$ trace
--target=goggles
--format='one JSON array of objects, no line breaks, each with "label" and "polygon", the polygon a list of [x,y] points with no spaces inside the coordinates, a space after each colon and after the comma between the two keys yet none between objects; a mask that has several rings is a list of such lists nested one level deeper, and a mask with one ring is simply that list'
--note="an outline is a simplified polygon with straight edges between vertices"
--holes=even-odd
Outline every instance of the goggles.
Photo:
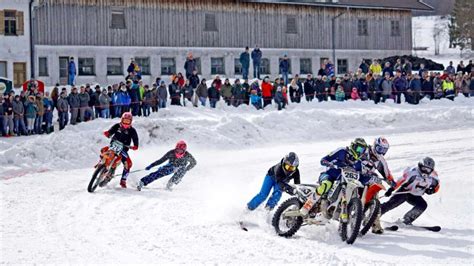
[{"label": "goggles", "polygon": [[433,169],[425,166],[421,166],[420,169],[420,170],[422,173],[431,174],[433,171]]},{"label": "goggles", "polygon": [[183,149],[175,149],[175,152],[178,154],[182,154],[186,151]]},{"label": "goggles", "polygon": [[284,163],[284,169],[287,171],[291,172],[295,171],[297,167],[289,164],[288,163]]},{"label": "goggles", "polygon": [[130,119],[125,118],[121,120],[121,123],[125,125],[131,125],[132,124],[132,120]]},{"label": "goggles", "polygon": [[365,153],[366,149],[365,147],[361,146],[356,146],[355,148],[355,152],[359,155],[361,155]]},{"label": "goggles", "polygon": [[385,155],[387,153],[388,149],[387,147],[382,147],[384,146],[377,145],[376,147],[375,145],[375,149],[378,154]]}]

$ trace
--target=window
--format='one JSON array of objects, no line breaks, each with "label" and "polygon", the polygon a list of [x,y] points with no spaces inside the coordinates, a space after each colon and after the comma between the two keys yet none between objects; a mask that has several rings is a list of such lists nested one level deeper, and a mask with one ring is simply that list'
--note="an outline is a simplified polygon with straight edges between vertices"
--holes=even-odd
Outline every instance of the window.
[{"label": "window", "polygon": [[260,74],[269,75],[270,73],[270,60],[267,58],[262,58],[260,68]]},{"label": "window", "polygon": [[337,59],[337,73],[340,74],[346,74],[348,71],[348,60],[346,59]]},{"label": "window", "polygon": [[110,28],[115,29],[126,29],[125,17],[124,12],[123,10],[112,10],[111,17],[111,23]]},{"label": "window", "polygon": [[7,62],[5,61],[0,61],[0,77],[8,78],[7,77]]},{"label": "window", "polygon": [[287,17],[286,22],[286,33],[291,34],[297,34],[297,21],[296,17],[290,16],[291,17]]},{"label": "window", "polygon": [[368,21],[365,19],[359,19],[358,22],[358,35],[361,36],[367,36],[368,34]]},{"label": "window", "polygon": [[[291,60],[292,59],[288,58],[287,59],[289,66],[288,66],[289,68],[288,73],[290,74],[292,73],[291,66]],[[284,58],[279,58],[279,64],[283,59]],[[279,69],[279,74],[283,74],[281,72],[280,66]]]},{"label": "window", "polygon": [[176,63],[174,58],[161,58],[161,75],[171,75],[176,73]]},{"label": "window", "polygon": [[45,57],[39,57],[38,61],[39,69],[39,76],[48,76],[48,67],[47,58]]},{"label": "window", "polygon": [[300,61],[300,73],[303,74],[311,74],[312,72],[312,60],[309,58],[301,58]]},{"label": "window", "polygon": [[216,20],[216,16],[213,14],[205,14],[205,18],[204,31],[214,32],[218,31],[217,26]]},{"label": "window", "polygon": [[139,58],[141,57],[136,57],[135,60],[136,64],[140,67],[142,76],[143,75],[151,75],[150,62],[150,61],[149,57]]},{"label": "window", "polygon": [[[123,75],[123,67],[122,58],[107,58],[107,75]],[[79,69],[81,69],[81,65],[79,62]],[[79,71],[79,75],[81,74]]]},{"label": "window", "polygon": [[9,11],[5,10],[4,13],[4,34],[12,36],[17,35],[17,28],[16,15],[16,11]]},{"label": "window", "polygon": [[391,21],[391,36],[400,36],[400,22],[398,21]]},{"label": "window", "polygon": [[234,71],[235,75],[241,75],[243,74],[242,69],[242,64],[240,62],[240,58],[235,58],[234,61]]},{"label": "window", "polygon": [[[94,58],[78,58],[78,74],[81,75],[87,76],[88,75],[95,75],[95,62]],[[107,59],[108,67],[108,73],[109,71],[109,59]],[[116,58],[120,60],[120,67],[121,67],[121,60],[120,58]],[[121,68],[119,70],[120,74],[122,74],[121,69]],[[114,75],[116,74],[111,74],[107,73],[110,75]]]},{"label": "window", "polygon": [[220,74],[225,74],[225,69],[224,58],[222,57],[218,58],[211,58],[211,75]]}]

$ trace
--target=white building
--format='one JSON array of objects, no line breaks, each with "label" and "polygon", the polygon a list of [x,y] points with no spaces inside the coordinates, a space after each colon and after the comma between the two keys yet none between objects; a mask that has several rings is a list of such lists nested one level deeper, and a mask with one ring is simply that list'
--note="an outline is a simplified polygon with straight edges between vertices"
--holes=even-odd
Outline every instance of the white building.
[{"label": "white building", "polygon": [[15,88],[19,86],[31,76],[30,71],[30,40],[29,17],[29,0],[0,0],[0,77],[4,77],[13,81]]}]

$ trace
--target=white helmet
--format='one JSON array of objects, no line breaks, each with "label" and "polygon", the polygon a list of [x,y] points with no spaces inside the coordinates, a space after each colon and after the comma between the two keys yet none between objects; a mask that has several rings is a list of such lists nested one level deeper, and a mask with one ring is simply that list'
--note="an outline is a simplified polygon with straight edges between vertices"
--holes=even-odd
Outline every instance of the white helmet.
[{"label": "white helmet", "polygon": [[390,146],[386,138],[382,137],[379,137],[374,140],[373,148],[373,152],[381,155],[385,155],[388,151]]}]

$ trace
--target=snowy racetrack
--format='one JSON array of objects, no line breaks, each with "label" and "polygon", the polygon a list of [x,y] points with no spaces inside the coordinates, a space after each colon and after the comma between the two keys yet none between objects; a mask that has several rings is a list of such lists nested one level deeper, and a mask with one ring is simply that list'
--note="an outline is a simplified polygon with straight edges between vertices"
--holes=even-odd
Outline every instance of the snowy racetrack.
[{"label": "snowy racetrack", "polygon": [[[190,151],[198,160],[198,166],[188,173],[172,193],[164,189],[167,178],[156,181],[139,193],[132,188],[125,190],[118,187],[117,181],[91,195],[86,189],[100,147],[107,142],[98,135],[112,123],[97,121],[68,129],[56,135],[9,139],[0,143],[2,164],[10,160],[9,167],[1,168],[1,244],[0,263],[175,263],[204,264],[257,263],[388,264],[472,264],[474,260],[474,204],[471,198],[474,193],[474,124],[471,98],[456,102],[438,101],[416,106],[387,104],[378,106],[360,103],[344,105],[329,104],[314,108],[306,104],[291,106],[287,113],[270,110],[263,112],[240,109],[229,115],[222,115],[230,110],[224,107],[214,113],[210,110],[172,109],[150,118],[155,124],[172,125],[168,128],[161,128],[160,134],[154,135],[149,126],[150,120],[137,119],[137,129],[145,144],[137,152],[131,152],[135,169],[141,169],[168,150],[177,139],[186,138],[190,144]],[[248,232],[241,231],[237,223],[247,202],[259,189],[266,171],[287,152],[294,151],[300,156],[303,183],[314,183],[322,169],[319,164],[320,158],[336,148],[347,145],[353,137],[364,136],[369,142],[378,134],[386,135],[391,144],[387,160],[392,171],[398,177],[404,168],[415,164],[421,156],[430,155],[436,160],[442,188],[438,194],[424,196],[430,207],[414,224],[439,225],[444,229],[439,233],[402,229],[379,236],[369,233],[350,246],[341,242],[337,234],[336,223],[323,227],[304,227],[291,239],[277,237],[269,222],[271,216],[262,209],[243,217],[250,223]],[[402,216],[408,204],[381,217],[383,221],[390,222]],[[42,151],[44,141],[69,146],[70,152],[63,148]],[[129,177],[129,188],[145,173],[141,172]],[[19,146],[27,163],[22,164],[19,157]],[[44,173],[35,173],[35,169],[44,169]],[[77,139],[84,139],[86,143],[77,143]],[[314,121],[315,114],[324,114]],[[242,125],[250,132],[248,137]]]}]

